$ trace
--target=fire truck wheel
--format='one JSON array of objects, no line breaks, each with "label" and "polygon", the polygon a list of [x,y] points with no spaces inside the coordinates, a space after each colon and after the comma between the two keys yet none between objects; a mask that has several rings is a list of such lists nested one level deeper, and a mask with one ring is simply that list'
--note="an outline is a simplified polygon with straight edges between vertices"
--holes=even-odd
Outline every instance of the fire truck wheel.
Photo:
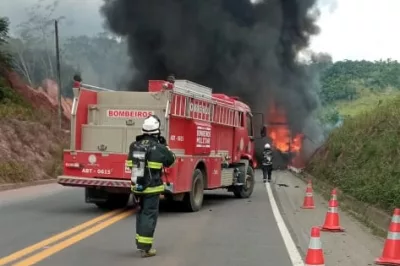
[{"label": "fire truck wheel", "polygon": [[233,192],[236,198],[249,198],[253,192],[254,187],[255,183],[254,172],[253,168],[249,165],[247,168],[247,172],[244,186],[236,187],[235,188]]},{"label": "fire truck wheel", "polygon": [[97,207],[98,207],[101,209],[113,209],[124,208],[127,204],[129,200],[130,194],[113,193],[109,193],[108,196],[107,200],[104,202],[99,203],[95,203]]},{"label": "fire truck wheel", "polygon": [[196,169],[193,174],[191,191],[186,193],[183,200],[183,204],[185,205],[185,209],[191,212],[196,212],[200,210],[202,206],[203,202],[204,192],[204,180],[202,171],[200,169]]}]

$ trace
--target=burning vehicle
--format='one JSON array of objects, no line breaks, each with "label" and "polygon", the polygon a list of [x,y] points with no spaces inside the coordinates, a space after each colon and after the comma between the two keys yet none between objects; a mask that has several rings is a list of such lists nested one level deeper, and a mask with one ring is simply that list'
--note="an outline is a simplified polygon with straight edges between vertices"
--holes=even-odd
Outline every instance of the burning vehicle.
[{"label": "burning vehicle", "polygon": [[274,169],[285,169],[289,167],[293,167],[299,169],[303,168],[304,164],[301,153],[304,136],[302,133],[293,134],[288,124],[285,112],[282,108],[278,108],[275,104],[271,104],[267,112],[266,119],[267,139],[271,143],[273,148],[274,162]]}]

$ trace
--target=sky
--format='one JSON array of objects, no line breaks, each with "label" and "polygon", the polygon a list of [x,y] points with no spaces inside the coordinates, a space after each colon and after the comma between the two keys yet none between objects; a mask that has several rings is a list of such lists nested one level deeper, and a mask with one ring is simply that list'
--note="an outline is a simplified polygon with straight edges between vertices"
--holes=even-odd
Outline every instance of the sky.
[{"label": "sky", "polygon": [[[316,52],[325,52],[330,54],[334,61],[343,60],[376,60],[389,58],[400,61],[400,32],[397,25],[400,25],[400,0],[319,0],[321,15],[318,21],[322,33],[312,39],[310,48]],[[93,34],[102,31],[103,19],[98,12],[103,0],[59,0],[60,3],[56,15],[64,15],[67,19],[60,31],[68,35]],[[38,2],[51,3],[55,0],[0,0],[0,16],[8,16],[12,23],[12,29],[26,18],[24,9]]]}]

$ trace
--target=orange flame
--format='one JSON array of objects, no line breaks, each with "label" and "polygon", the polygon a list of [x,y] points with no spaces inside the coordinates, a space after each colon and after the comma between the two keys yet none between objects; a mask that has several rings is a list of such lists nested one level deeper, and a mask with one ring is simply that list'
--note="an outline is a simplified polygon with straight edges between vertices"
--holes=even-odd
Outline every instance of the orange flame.
[{"label": "orange flame", "polygon": [[302,134],[298,134],[293,137],[292,138],[291,133],[287,123],[286,116],[285,112],[281,109],[278,109],[275,105],[271,105],[271,107],[268,111],[267,116],[267,134],[272,141],[272,144],[274,147],[282,152],[296,152],[296,153],[300,152],[302,146],[303,136]]}]

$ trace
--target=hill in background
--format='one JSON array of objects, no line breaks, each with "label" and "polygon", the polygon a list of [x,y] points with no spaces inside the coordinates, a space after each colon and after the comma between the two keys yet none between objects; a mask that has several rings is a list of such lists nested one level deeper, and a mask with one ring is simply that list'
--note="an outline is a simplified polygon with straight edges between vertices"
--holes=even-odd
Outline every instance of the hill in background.
[{"label": "hill in background", "polygon": [[400,205],[400,150],[399,146],[400,132],[400,81],[400,64],[389,60],[377,62],[338,62],[323,73],[323,84],[322,95],[325,105],[325,115],[328,120],[342,119],[343,124],[332,131],[324,145],[313,156],[306,167],[306,171],[318,178],[326,181],[359,200],[379,207],[389,212]]}]

